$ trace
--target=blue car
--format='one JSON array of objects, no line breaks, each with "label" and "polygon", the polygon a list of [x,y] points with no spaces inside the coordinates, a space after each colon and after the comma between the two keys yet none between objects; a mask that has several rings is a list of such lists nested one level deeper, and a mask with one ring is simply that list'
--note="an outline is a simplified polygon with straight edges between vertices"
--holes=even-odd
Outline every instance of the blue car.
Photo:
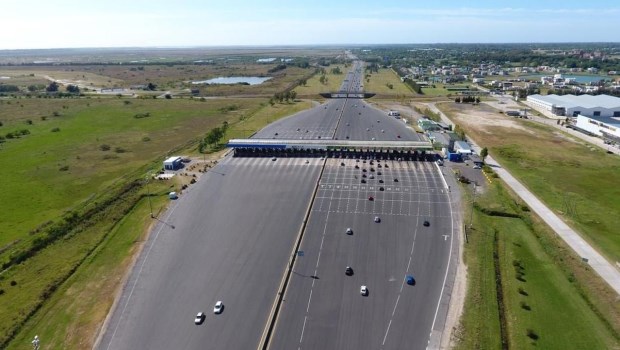
[{"label": "blue car", "polygon": [[413,276],[411,275],[407,275],[406,278],[406,283],[409,285],[415,285],[415,280]]}]

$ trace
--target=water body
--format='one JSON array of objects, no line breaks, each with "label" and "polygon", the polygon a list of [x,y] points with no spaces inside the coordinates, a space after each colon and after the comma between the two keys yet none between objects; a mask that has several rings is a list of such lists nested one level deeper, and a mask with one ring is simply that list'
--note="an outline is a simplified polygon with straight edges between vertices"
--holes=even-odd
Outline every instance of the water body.
[{"label": "water body", "polygon": [[[607,76],[593,75],[568,75],[562,74],[563,79],[570,79],[574,78],[577,83],[586,84],[586,83],[595,82],[601,80],[610,80],[611,78]],[[533,80],[540,80],[540,77],[545,76],[553,76],[553,74],[548,74],[550,75],[533,75],[522,77],[523,78]]]},{"label": "water body", "polygon": [[270,77],[244,77],[239,76],[235,77],[219,77],[207,80],[193,81],[192,84],[231,84],[246,83],[250,85],[258,85],[272,78]]}]

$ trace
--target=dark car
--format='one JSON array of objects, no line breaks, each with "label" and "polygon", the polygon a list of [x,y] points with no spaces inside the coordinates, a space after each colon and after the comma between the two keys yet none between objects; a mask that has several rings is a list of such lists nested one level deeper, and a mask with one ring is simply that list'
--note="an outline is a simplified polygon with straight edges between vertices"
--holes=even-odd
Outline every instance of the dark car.
[{"label": "dark car", "polygon": [[430,225],[429,221],[425,220],[423,224],[425,227],[431,226]]},{"label": "dark car", "polygon": [[383,183],[385,182],[381,179],[379,179],[379,183]]},{"label": "dark car", "polygon": [[407,275],[406,278],[406,283],[409,285],[415,285],[415,280],[413,276],[411,275]]},{"label": "dark car", "polygon": [[355,165],[355,169],[359,169],[359,166],[357,165]]},{"label": "dark car", "polygon": [[362,178],[366,178],[367,177],[366,174],[362,174]]},{"label": "dark car", "polygon": [[373,196],[369,196],[368,199],[370,201],[374,201],[374,197]]},{"label": "dark car", "polygon": [[345,166],[345,163],[343,162],[340,163],[341,166]]},{"label": "dark car", "polygon": [[382,175],[382,172],[378,171],[377,174],[378,175]]},{"label": "dark car", "polygon": [[349,266],[347,266],[345,270],[345,274],[349,276],[352,276],[354,272],[353,273],[353,269]]},{"label": "dark car", "polygon": [[394,182],[399,182],[398,178],[394,178]]},{"label": "dark car", "polygon": [[379,190],[380,191],[384,191],[384,187],[380,187]]},{"label": "dark car", "polygon": [[366,180],[365,179],[361,179],[361,183],[365,184],[366,182]]},{"label": "dark car", "polygon": [[368,171],[364,168],[363,170],[362,168],[362,172],[366,172]]}]

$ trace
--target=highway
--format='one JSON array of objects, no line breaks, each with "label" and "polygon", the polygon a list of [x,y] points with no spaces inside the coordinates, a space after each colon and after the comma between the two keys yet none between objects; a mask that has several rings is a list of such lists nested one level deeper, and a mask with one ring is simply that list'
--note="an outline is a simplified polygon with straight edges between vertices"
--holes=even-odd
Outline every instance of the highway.
[{"label": "highway", "polygon": [[[374,179],[367,179],[367,184],[361,184],[362,169],[370,169],[371,165],[353,160],[330,159],[323,175],[306,232],[300,249],[304,253],[297,260],[279,317],[270,349],[423,349],[427,346],[432,322],[435,314],[450,251],[452,229],[448,195],[433,163],[388,161],[374,163]],[[416,286],[405,285],[405,275],[415,275]],[[360,295],[360,285],[368,286],[369,294],[366,298]],[[345,266],[353,267],[353,276],[345,275]],[[353,236],[345,233],[348,227],[352,228]],[[373,222],[376,215],[381,219],[380,223]],[[425,220],[429,221],[430,227],[422,226]]]},{"label": "highway", "polygon": [[[162,220],[174,226],[162,224],[153,232],[123,292],[123,296],[98,349],[249,349],[256,348],[261,336],[294,241],[301,226],[322,162],[311,158],[309,165],[301,158],[272,161],[268,158],[228,158],[219,164],[178,200]],[[213,315],[213,306],[217,300],[223,300],[225,308],[221,315]],[[201,326],[194,325],[194,316],[201,311],[208,315]]]},{"label": "highway", "polygon": [[[269,349],[345,349],[350,348],[425,349],[438,311],[453,239],[450,204],[440,175],[434,163],[386,161],[377,161],[372,165],[351,159],[284,158],[240,158],[226,157],[172,204],[150,235],[111,315],[97,349],[256,349],[268,325],[278,290],[308,209],[311,213],[294,267],[269,343]],[[399,120],[373,108],[360,99],[333,99],[319,106],[273,123],[255,134],[254,138],[308,139],[337,138],[356,140],[419,140],[418,135]],[[356,61],[341,87],[342,91],[361,91],[362,65]],[[225,306],[223,314],[213,315],[212,308],[217,300],[222,300]],[[202,311],[208,316],[201,326],[194,325],[194,316]],[[417,282],[414,287],[403,283],[406,274],[414,274]],[[360,296],[359,289],[363,283],[370,289],[367,297]],[[354,276],[344,275],[345,266],[353,266]],[[354,235],[344,233],[347,227],[353,227]],[[374,216],[382,218],[380,223],[373,223]],[[317,197],[311,202],[318,181]],[[422,225],[424,220],[431,222],[429,228]]]}]

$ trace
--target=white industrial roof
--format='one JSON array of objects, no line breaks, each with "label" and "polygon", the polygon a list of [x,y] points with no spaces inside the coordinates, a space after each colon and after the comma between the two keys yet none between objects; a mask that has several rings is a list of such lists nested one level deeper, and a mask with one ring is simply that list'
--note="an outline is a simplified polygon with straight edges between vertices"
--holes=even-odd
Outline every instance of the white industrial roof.
[{"label": "white industrial roof", "polygon": [[182,158],[181,156],[174,156],[170,157],[163,162],[165,163],[171,163],[178,160]]},{"label": "white industrial roof", "polygon": [[620,98],[608,95],[557,95],[551,94],[553,95],[532,95],[527,97],[550,103],[548,104],[553,104],[559,107],[572,108],[578,107],[591,108],[604,108],[611,109],[620,108]]}]

